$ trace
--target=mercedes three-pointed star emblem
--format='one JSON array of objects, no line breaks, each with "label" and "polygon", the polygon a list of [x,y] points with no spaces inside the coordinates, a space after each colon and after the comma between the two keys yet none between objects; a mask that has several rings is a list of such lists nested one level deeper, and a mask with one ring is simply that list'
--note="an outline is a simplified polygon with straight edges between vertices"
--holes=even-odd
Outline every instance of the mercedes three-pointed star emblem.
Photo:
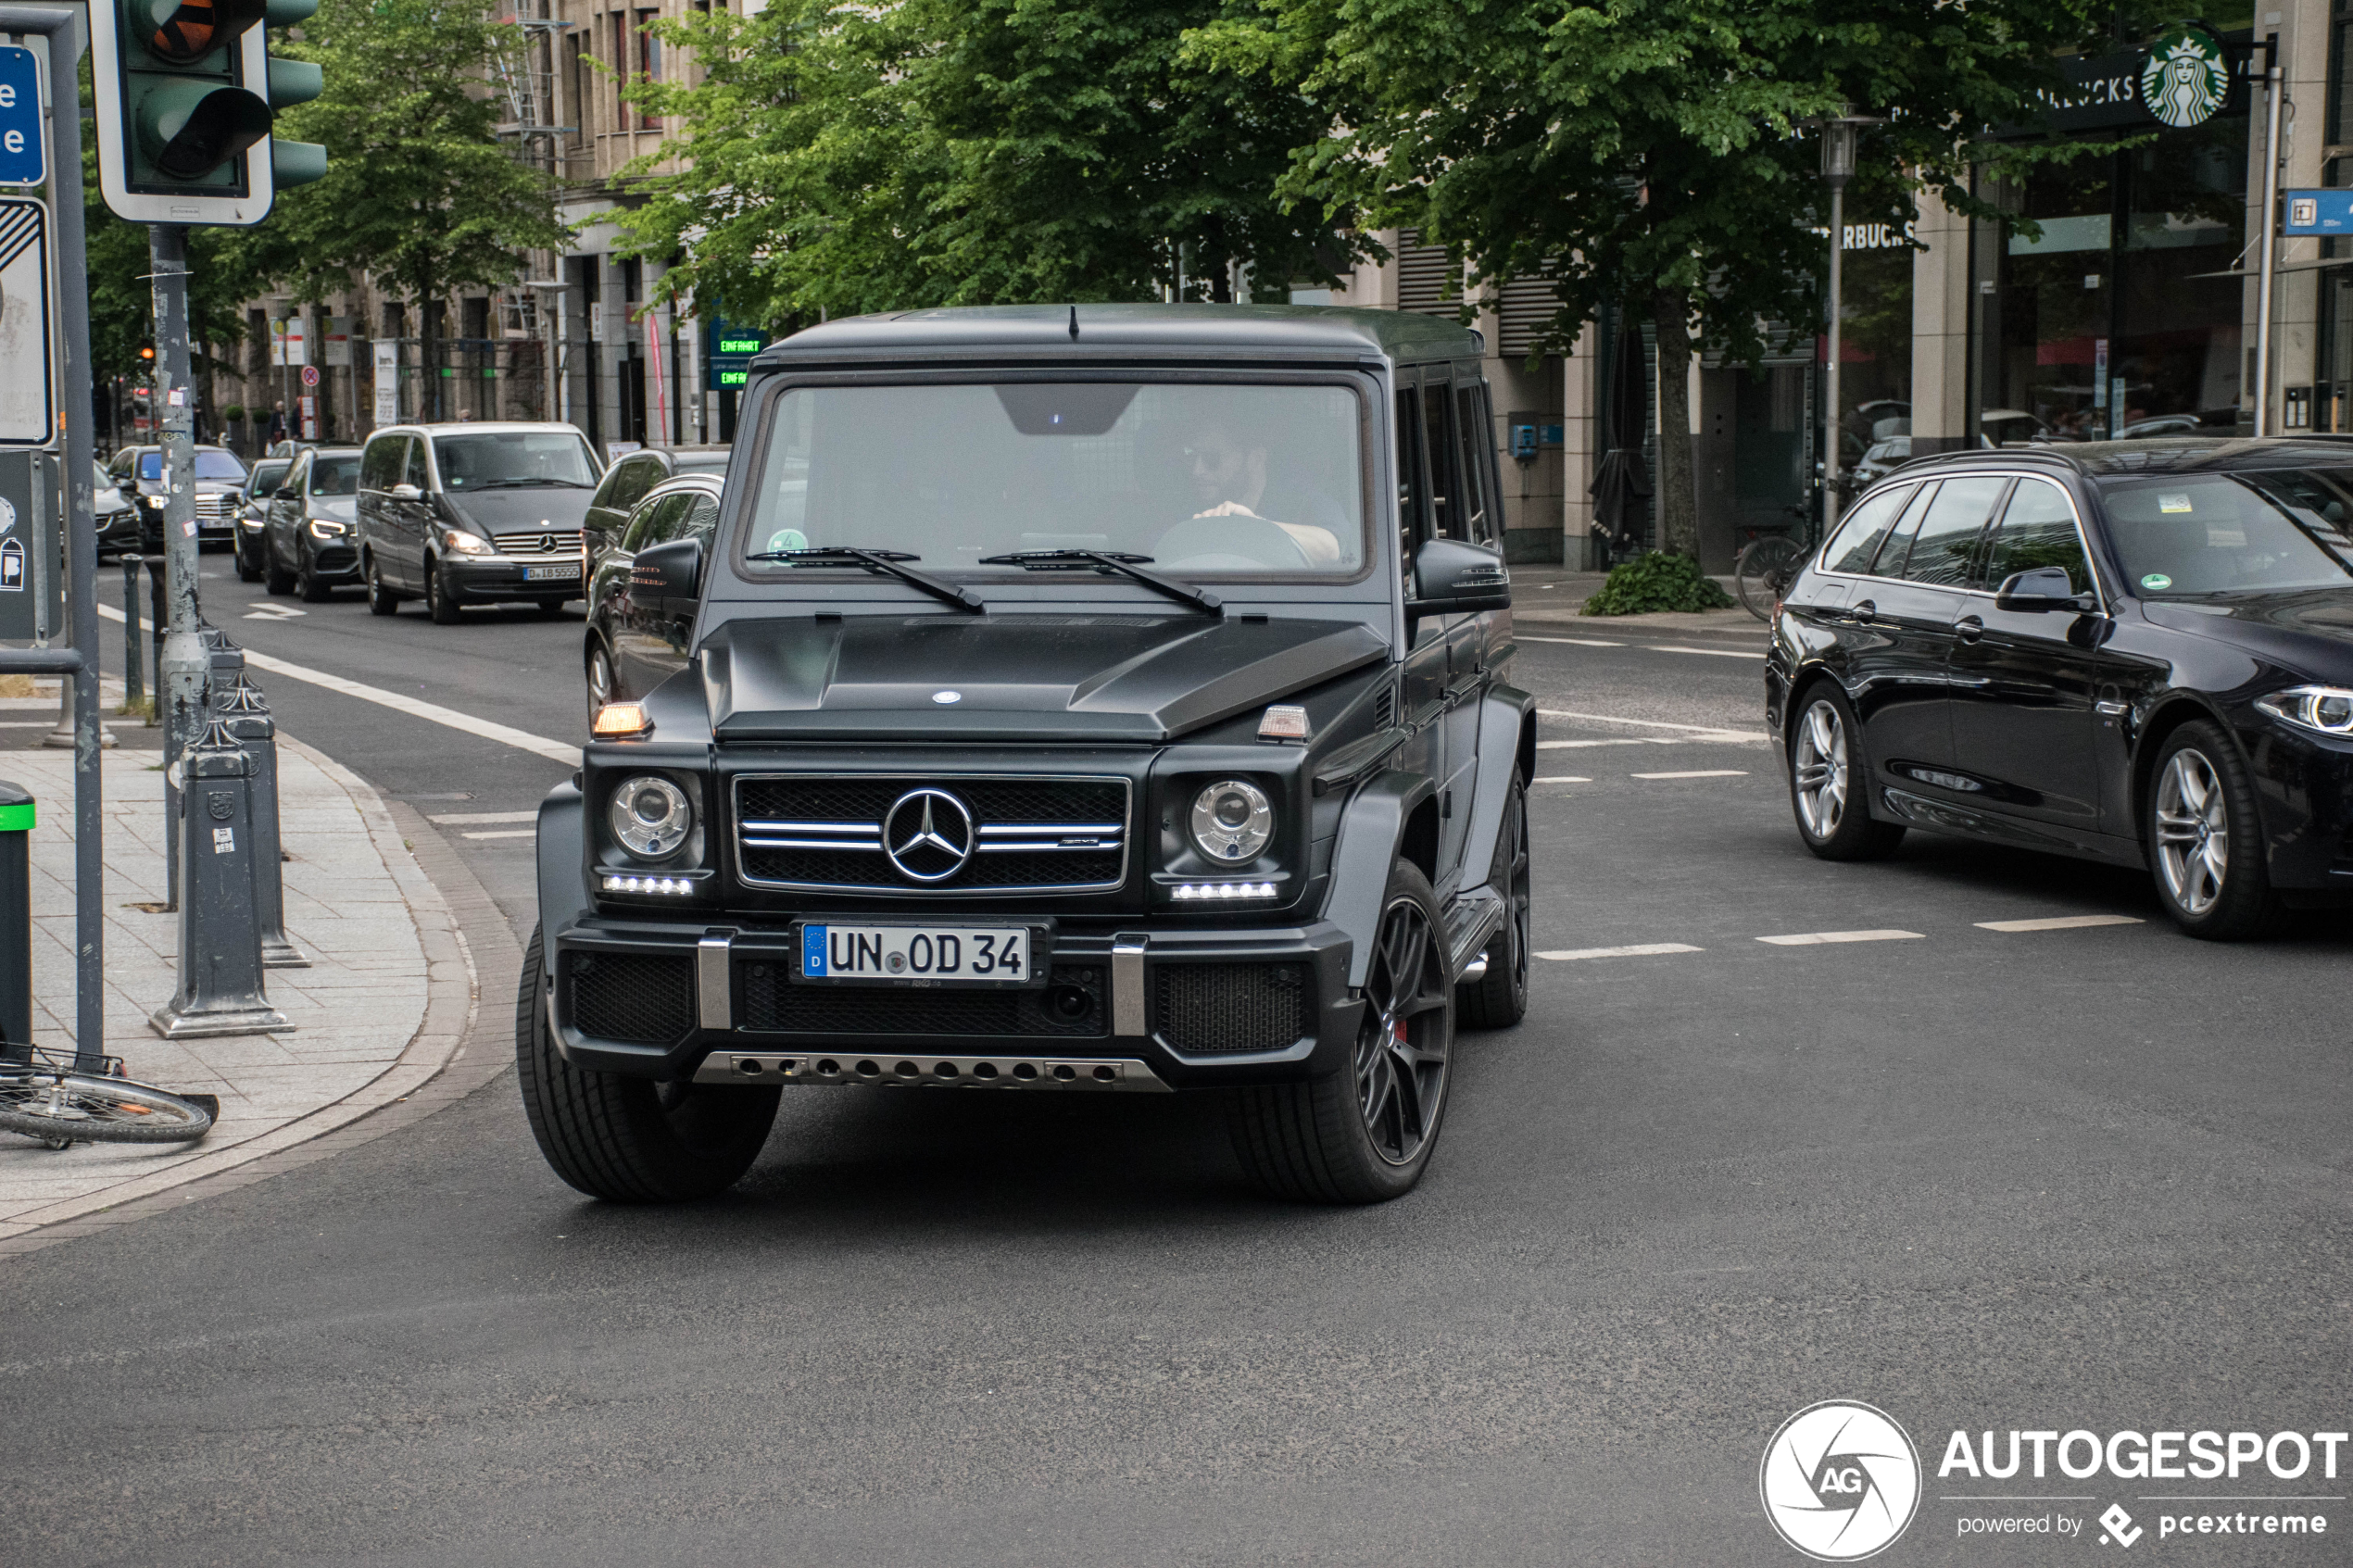
[{"label": "mercedes three-pointed star emblem", "polygon": [[962,869],[973,854],[976,835],[969,809],[953,795],[937,789],[921,788],[907,792],[893,804],[883,820],[882,834],[886,854],[895,867],[911,880],[927,884],[944,881]]}]

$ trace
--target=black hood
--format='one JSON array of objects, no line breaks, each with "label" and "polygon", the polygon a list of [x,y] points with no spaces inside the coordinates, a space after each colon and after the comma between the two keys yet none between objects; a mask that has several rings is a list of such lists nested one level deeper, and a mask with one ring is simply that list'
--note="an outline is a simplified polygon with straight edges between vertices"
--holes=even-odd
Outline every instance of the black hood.
[{"label": "black hood", "polygon": [[2255,656],[2318,678],[2341,682],[2353,677],[2353,583],[2347,587],[2243,594],[2209,600],[2143,600],[2143,611],[2153,623],[2231,644]]},{"label": "black hood", "polygon": [[493,489],[462,493],[443,492],[443,500],[460,518],[490,534],[524,532],[575,532],[581,529],[594,490],[586,488],[537,486],[526,488]]},{"label": "black hood", "polygon": [[1210,619],[1202,615],[996,616],[927,615],[730,621],[703,644],[702,671],[714,733],[723,741],[915,739],[1158,743],[1314,685],[1387,655],[1387,641],[1359,622],[1328,621]]}]

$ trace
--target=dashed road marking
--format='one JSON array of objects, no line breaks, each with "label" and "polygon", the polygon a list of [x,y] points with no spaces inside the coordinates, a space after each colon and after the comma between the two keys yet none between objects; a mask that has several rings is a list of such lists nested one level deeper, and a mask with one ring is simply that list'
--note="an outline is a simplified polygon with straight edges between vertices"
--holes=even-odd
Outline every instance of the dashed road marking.
[{"label": "dashed road marking", "polygon": [[1714,739],[1755,742],[1768,741],[1771,737],[1765,733],[1737,731],[1719,726],[1647,720],[1575,710],[1539,709],[1540,718],[1564,719],[1628,725],[1680,732]]},{"label": "dashed road marking", "polygon": [[437,824],[505,824],[535,822],[539,814],[535,810],[496,812],[448,812],[429,815],[428,820]]},{"label": "dashed road marking", "polygon": [[1768,653],[1723,649],[1710,649],[1678,646],[1657,645],[1646,645],[1652,651],[1748,659],[1762,660],[1769,657]]},{"label": "dashed road marking", "polygon": [[1761,936],[1755,939],[1763,944],[1790,947],[1915,939],[1925,939],[1924,934],[1888,929],[1836,932],[1823,932]]},{"label": "dashed road marking", "polygon": [[535,828],[512,830],[472,831],[462,833],[460,836],[469,840],[499,840],[535,837]]},{"label": "dashed road marking", "polygon": [[1630,777],[1642,780],[1673,780],[1748,776],[1745,771],[1728,770],[1640,772],[1630,773]]},{"label": "dashed road marking", "polygon": [[1711,737],[1705,736],[1652,736],[1541,741],[1538,743],[1539,749],[1566,749],[1642,745],[1678,745],[1705,743]]},{"label": "dashed road marking", "polygon": [[1609,947],[1537,952],[1534,956],[1541,960],[1567,961],[1604,959],[1669,955],[1704,951],[1699,947],[1674,943],[1657,943]]},{"label": "dashed road marking", "polygon": [[2006,933],[2025,933],[2145,923],[2141,918],[2118,915],[2082,915],[2073,916],[1974,922],[1979,929]]},{"label": "dashed road marking", "polygon": [[1516,641],[1602,647],[1617,647],[1627,646],[1623,643],[1595,639],[1554,636],[1531,636],[1523,634],[1516,637]]},{"label": "dashed road marking", "polygon": [[1528,782],[1539,784],[1561,784],[1592,783],[1592,779],[1586,776],[1567,775],[1554,775],[1536,778]]}]

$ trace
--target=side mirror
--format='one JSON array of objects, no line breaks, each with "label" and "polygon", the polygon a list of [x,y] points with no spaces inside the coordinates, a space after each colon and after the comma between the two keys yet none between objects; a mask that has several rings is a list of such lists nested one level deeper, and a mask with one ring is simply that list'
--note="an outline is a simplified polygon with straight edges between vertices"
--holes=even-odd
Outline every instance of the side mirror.
[{"label": "side mirror", "polygon": [[2083,603],[2073,588],[2069,573],[2061,568],[2045,567],[2014,573],[2003,582],[1996,593],[1996,608],[2005,611],[2041,612],[2062,609],[2081,612]]},{"label": "side mirror", "polygon": [[1418,613],[1461,613],[1501,609],[1510,608],[1509,573],[1499,552],[1488,546],[1453,539],[1438,538],[1428,541],[1416,554],[1413,602],[1408,608]]},{"label": "side mirror", "polygon": [[422,498],[422,493],[420,488],[412,484],[402,483],[394,484],[387,493],[393,499],[404,501],[415,501]]},{"label": "side mirror", "polygon": [[693,601],[698,597],[700,575],[704,559],[704,545],[699,537],[668,542],[639,552],[631,562],[630,576],[633,594],[659,598],[665,602],[676,600]]}]

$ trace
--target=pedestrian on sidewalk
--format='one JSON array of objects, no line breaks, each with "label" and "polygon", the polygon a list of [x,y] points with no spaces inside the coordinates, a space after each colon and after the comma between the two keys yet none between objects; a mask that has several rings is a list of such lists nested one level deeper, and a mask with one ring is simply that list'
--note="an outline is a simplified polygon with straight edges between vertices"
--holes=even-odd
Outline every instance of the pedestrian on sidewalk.
[{"label": "pedestrian on sidewalk", "polygon": [[277,444],[288,438],[288,423],[285,404],[282,398],[276,404],[270,419],[268,429],[268,442],[273,449]]}]

